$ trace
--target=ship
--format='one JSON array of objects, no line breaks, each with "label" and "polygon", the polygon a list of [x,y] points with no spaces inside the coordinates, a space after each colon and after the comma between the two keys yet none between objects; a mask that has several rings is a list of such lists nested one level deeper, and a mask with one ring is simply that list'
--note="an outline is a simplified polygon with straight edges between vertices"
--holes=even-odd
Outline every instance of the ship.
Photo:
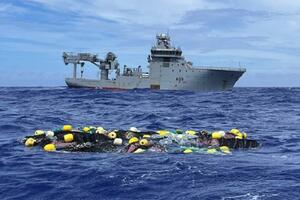
[{"label": "ship", "polygon": [[[177,90],[200,91],[206,92],[211,91],[220,91],[231,90],[242,75],[246,72],[245,68],[238,67],[234,68],[230,67],[194,67],[192,62],[186,60],[180,47],[175,47],[171,45],[171,40],[169,34],[158,34],[156,37],[156,43],[152,48],[147,60],[149,64],[148,67],[150,72],[143,72],[142,66],[134,67],[129,67],[126,65],[123,66],[122,73],[117,60],[117,56],[113,53],[109,51],[104,59],[99,58],[98,54],[86,53],[63,52],[63,60],[66,65],[73,64],[73,76],[70,78],[66,78],[65,81],[68,87],[80,87],[117,90],[138,89],[169,90]],[[98,78],[96,79],[83,78],[84,66],[87,63],[91,63],[98,68]],[[78,67],[80,67],[80,77],[77,76]],[[114,76],[110,77],[112,73]]]}]

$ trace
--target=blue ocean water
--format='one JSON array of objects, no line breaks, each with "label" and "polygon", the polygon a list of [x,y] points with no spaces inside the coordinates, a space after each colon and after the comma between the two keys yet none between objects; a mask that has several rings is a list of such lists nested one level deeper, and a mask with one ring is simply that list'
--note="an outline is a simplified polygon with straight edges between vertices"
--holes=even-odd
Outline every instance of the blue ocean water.
[{"label": "blue ocean water", "polygon": [[[64,87],[55,88],[0,88],[0,191],[1,199],[145,199],[283,199],[299,199],[300,193],[300,88],[236,88],[232,91],[205,93],[138,90],[126,91],[105,91],[89,89],[68,89]],[[132,126],[145,130],[182,128],[187,129],[228,130],[236,127],[248,133],[249,136],[260,141],[264,145],[259,149],[243,151],[234,151],[232,155],[178,154],[111,154],[89,153],[46,153],[36,148],[25,148],[19,141],[26,135],[30,135],[37,129],[54,129],[64,124],[71,124],[75,126],[88,125],[100,125],[108,128],[127,129]]]}]

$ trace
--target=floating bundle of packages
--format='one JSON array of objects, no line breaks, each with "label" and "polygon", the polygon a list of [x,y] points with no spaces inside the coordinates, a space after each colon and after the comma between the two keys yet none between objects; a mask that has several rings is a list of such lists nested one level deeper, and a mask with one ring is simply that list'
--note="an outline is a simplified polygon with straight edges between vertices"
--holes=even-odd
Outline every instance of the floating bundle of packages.
[{"label": "floating bundle of packages", "polygon": [[180,153],[197,153],[220,154],[230,154],[233,149],[245,149],[256,148],[260,146],[259,142],[253,139],[249,139],[247,134],[237,129],[232,129],[229,131],[213,131],[211,132],[203,130],[199,131],[193,130],[188,130],[184,131],[179,129],[173,130],[141,131],[133,126],[128,130],[107,130],[102,127],[89,126],[78,128],[74,128],[70,125],[64,125],[63,127],[55,130],[36,130],[33,135],[24,137],[22,141],[26,147],[39,147],[48,152],[53,151],[87,152],[94,152],[107,153],[111,152],[122,153],[136,153],[157,152]]}]

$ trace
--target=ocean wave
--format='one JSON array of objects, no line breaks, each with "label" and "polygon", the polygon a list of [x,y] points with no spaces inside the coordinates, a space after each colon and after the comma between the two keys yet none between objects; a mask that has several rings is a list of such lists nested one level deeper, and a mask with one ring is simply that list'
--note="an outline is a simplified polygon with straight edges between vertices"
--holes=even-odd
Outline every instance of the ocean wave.
[{"label": "ocean wave", "polygon": [[[299,194],[299,179],[300,141],[299,108],[300,88],[236,88],[232,91],[226,92],[194,93],[196,92],[135,90],[129,91],[106,91],[90,89],[69,89],[64,87],[48,88],[2,88],[0,90],[0,178],[0,189],[1,199],[165,199],[295,199]],[[37,149],[24,148],[19,141],[26,135],[30,135],[37,129],[54,129],[64,124],[71,124],[75,126],[92,125],[103,126],[110,129],[127,129],[132,126],[145,130],[169,129],[226,130],[233,128],[239,128],[262,143],[262,148],[248,151],[235,151],[231,156],[207,155],[195,154],[191,155],[159,154],[132,155],[122,154],[78,153],[46,153]]]}]

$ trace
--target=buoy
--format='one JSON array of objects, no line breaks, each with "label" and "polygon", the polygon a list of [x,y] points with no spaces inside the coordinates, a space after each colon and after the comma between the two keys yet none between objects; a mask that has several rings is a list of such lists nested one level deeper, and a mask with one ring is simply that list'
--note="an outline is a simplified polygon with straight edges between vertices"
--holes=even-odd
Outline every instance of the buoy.
[{"label": "buoy", "polygon": [[230,133],[235,134],[233,135],[237,135],[241,132],[237,129],[231,129]]},{"label": "buoy", "polygon": [[36,130],[35,133],[35,135],[42,135],[46,133],[42,130]]},{"label": "buoy", "polygon": [[134,132],[140,132],[140,130],[135,127],[130,127],[129,131]]},{"label": "buoy", "polygon": [[182,152],[185,154],[193,153],[194,152],[190,149],[186,149]]},{"label": "buoy", "polygon": [[54,137],[54,135],[55,135],[53,131],[46,131],[46,137],[50,137],[48,138]]},{"label": "buoy", "polygon": [[166,130],[160,130],[155,132],[157,133],[161,136],[167,136],[170,132]]},{"label": "buoy", "polygon": [[25,146],[30,147],[35,145],[36,141],[36,140],[32,138],[28,138],[25,143]]},{"label": "buoy", "polygon": [[136,154],[145,152],[145,150],[140,148],[139,148],[132,153],[135,153]]},{"label": "buoy", "polygon": [[72,125],[64,125],[62,129],[64,131],[71,131],[72,129]]},{"label": "buoy", "polygon": [[196,135],[196,131],[192,130],[188,130],[184,132],[187,134],[192,135]]},{"label": "buoy", "polygon": [[220,149],[222,152],[226,154],[230,154],[231,152],[229,147],[225,146],[221,146]]},{"label": "buoy", "polygon": [[118,145],[118,146],[122,145],[123,141],[121,138],[115,138],[113,142],[114,145]]},{"label": "buoy", "polygon": [[118,136],[117,135],[115,132],[112,132],[108,133],[108,138],[113,139],[114,139]]},{"label": "buoy", "polygon": [[104,134],[106,132],[104,128],[102,127],[97,127],[96,132],[98,134]]},{"label": "buoy", "polygon": [[139,143],[141,146],[149,146],[149,141],[146,139],[141,139]]},{"label": "buoy", "polygon": [[222,138],[222,134],[219,132],[213,132],[211,136],[212,136],[212,139],[221,139]]},{"label": "buoy", "polygon": [[85,127],[81,130],[83,130],[83,132],[87,133],[91,130],[90,129],[89,127]]},{"label": "buoy", "polygon": [[128,144],[131,144],[139,142],[139,139],[137,137],[133,137],[129,139]]},{"label": "buoy", "polygon": [[237,139],[243,139],[243,134],[242,133],[238,133],[235,137]]},{"label": "buoy", "polygon": [[54,151],[56,151],[56,148],[54,144],[48,144],[44,146],[44,150],[49,152]]},{"label": "buoy", "polygon": [[214,154],[218,151],[216,149],[212,148],[213,149],[208,149],[207,152],[209,154]]},{"label": "buoy", "polygon": [[68,134],[64,135],[64,140],[66,143],[73,142],[74,138],[73,134],[69,133],[71,134]]}]

